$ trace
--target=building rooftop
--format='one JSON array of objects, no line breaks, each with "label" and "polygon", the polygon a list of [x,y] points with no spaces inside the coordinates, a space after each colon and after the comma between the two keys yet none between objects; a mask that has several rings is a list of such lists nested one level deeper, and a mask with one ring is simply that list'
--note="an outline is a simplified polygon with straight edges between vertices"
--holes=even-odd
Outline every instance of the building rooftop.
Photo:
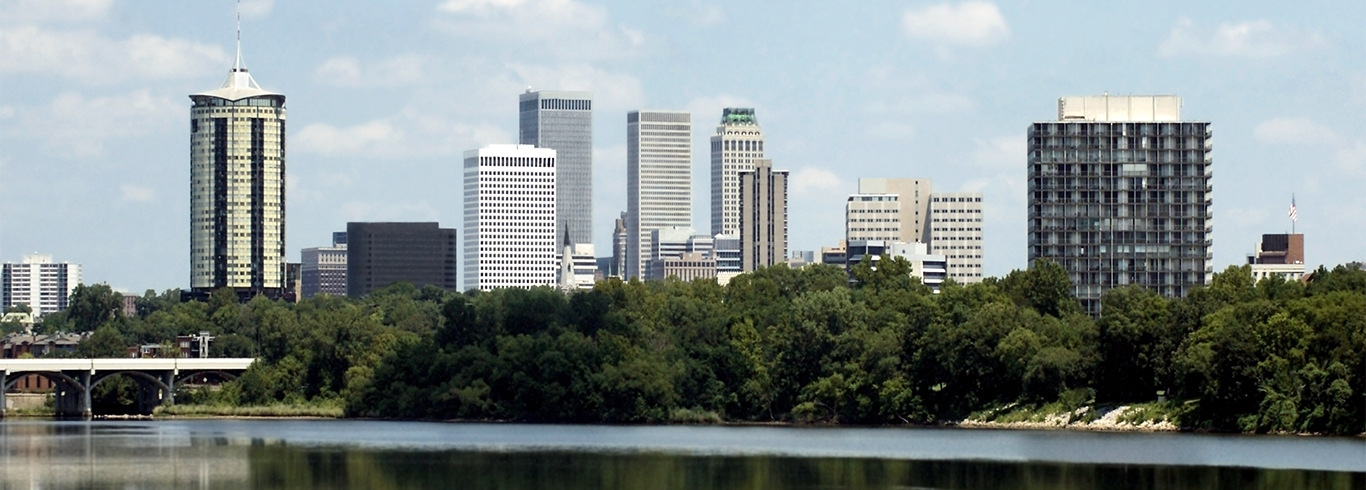
[{"label": "building rooftop", "polygon": [[721,124],[729,126],[744,125],[758,125],[756,113],[754,108],[724,108]]}]

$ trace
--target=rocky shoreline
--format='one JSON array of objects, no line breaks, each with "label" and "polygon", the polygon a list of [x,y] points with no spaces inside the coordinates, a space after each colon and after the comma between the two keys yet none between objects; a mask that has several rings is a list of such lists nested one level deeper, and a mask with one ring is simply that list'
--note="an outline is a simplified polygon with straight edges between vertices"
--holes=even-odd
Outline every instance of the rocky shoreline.
[{"label": "rocky shoreline", "polygon": [[[1123,417],[1138,409],[1126,405],[1105,409],[1090,407],[1084,407],[1072,412],[1046,415],[1041,420],[1001,421],[975,419],[969,418],[958,423],[958,427],[971,428],[1021,429],[1044,430],[1079,430],[1125,432],[1177,432],[1181,428],[1165,419],[1159,421],[1147,420],[1138,423],[1121,420]],[[1098,417],[1086,417],[1087,413],[1094,410]]]}]

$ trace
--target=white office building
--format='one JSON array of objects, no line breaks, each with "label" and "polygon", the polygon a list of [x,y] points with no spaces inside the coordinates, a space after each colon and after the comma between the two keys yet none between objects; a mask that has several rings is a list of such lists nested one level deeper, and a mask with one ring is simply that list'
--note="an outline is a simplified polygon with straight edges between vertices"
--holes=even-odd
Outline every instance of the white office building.
[{"label": "white office building", "polygon": [[481,149],[467,151],[464,156],[464,271],[463,288],[487,290],[509,287],[525,288],[557,284],[561,250],[557,247],[556,218],[556,150],[526,145],[489,145]]},{"label": "white office building", "polygon": [[[896,217],[900,235],[892,238],[875,238],[881,240],[929,243],[929,201],[932,183],[931,179],[901,178],[860,178],[858,182],[858,195],[887,195],[896,196],[897,210]],[[860,236],[875,235],[882,237],[889,236],[885,229],[889,227],[885,221],[859,222],[859,228],[884,228],[875,233],[860,233]],[[864,213],[850,213],[849,218],[870,219],[888,219],[884,216],[880,218],[863,216]],[[870,203],[868,207],[885,209],[886,205],[874,205]],[[885,212],[873,214],[889,214]],[[854,226],[847,225],[847,229]]]},{"label": "white office building", "polygon": [[633,111],[627,114],[627,158],[628,240],[625,278],[636,277],[645,279],[650,260],[652,230],[676,227],[690,227],[692,220],[692,136],[691,115],[686,112],[658,111]]},{"label": "white office building", "polygon": [[711,234],[740,236],[741,200],[740,172],[754,171],[755,160],[764,158],[764,135],[759,125],[753,108],[726,108],[716,134],[711,137]]},{"label": "white office building", "polygon": [[930,252],[937,255],[942,255],[947,259],[948,277],[959,283],[976,283],[982,281],[983,247],[983,234],[982,193],[933,193],[930,198]]},{"label": "white office building", "polygon": [[862,240],[900,241],[902,236],[900,203],[898,194],[853,194],[846,201],[846,233],[845,237],[847,241]]},{"label": "white office building", "polygon": [[22,304],[28,305],[34,318],[66,309],[70,295],[81,282],[81,265],[63,262],[55,263],[51,255],[25,254],[21,263],[5,263],[0,271],[0,280],[3,284],[0,300],[5,308]]}]

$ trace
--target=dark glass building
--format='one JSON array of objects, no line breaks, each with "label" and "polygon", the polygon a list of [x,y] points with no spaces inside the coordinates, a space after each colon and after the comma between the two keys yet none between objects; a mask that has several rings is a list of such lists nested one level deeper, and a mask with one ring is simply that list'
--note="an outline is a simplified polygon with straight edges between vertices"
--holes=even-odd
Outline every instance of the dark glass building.
[{"label": "dark glass building", "polygon": [[409,282],[420,288],[426,285],[432,285],[451,291],[458,291],[457,244],[457,230],[441,228],[434,222],[417,223],[401,222],[352,222],[347,225],[346,241],[347,295],[351,297],[362,297],[377,289],[399,282]]},{"label": "dark glass building", "polygon": [[1209,122],[1181,121],[1179,96],[1099,96],[1060,98],[1058,120],[1033,124],[1028,133],[1029,200],[1028,221],[1028,259],[1050,259],[1068,270],[1076,294],[1088,314],[1100,315],[1100,298],[1108,288],[1138,284],[1171,298],[1182,297],[1197,286],[1206,285],[1212,274],[1212,132]]}]

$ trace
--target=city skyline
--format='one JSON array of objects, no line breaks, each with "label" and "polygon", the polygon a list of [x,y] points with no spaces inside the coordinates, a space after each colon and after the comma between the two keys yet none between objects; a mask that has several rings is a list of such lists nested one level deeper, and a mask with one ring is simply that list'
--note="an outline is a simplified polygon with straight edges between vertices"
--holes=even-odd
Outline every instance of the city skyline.
[{"label": "city skyline", "polygon": [[[267,91],[292,94],[288,185],[287,260],[297,262],[300,248],[325,245],[331,231],[349,221],[460,221],[459,166],[461,151],[516,140],[517,122],[510,100],[525,89],[585,90],[594,93],[594,242],[602,252],[610,242],[611,222],[625,207],[625,146],[621,115],[638,106],[685,109],[695,115],[693,181],[708,182],[706,140],[722,107],[753,107],[764,114],[765,155],[793,172],[791,250],[817,250],[842,234],[842,206],[859,176],[932,177],[939,192],[983,191],[988,276],[1026,266],[1024,127],[1046,118],[1058,96],[1110,93],[1181,94],[1189,119],[1215,121],[1220,149],[1214,269],[1240,263],[1261,234],[1290,231],[1283,212],[1293,191],[1305,218],[1296,231],[1316,236],[1306,254],[1311,267],[1363,259],[1366,198],[1350,190],[1366,184],[1366,131],[1357,114],[1366,103],[1366,71],[1361,68],[1361,35],[1350,26],[1363,6],[1343,6],[1332,19],[1313,16],[1314,8],[1267,4],[1232,7],[1183,5],[1160,14],[1113,5],[1106,28],[1078,22],[1088,15],[1071,4],[1029,7],[1011,3],[871,4],[852,10],[800,3],[728,40],[724,51],[705,39],[756,14],[751,6],[696,3],[665,14],[646,6],[578,1],[546,3],[530,0],[520,3],[430,2],[377,11],[344,1],[323,13],[285,3],[244,2],[244,55]],[[85,279],[133,291],[189,286],[187,103],[183,97],[218,81],[232,59],[232,3],[156,6],[111,1],[15,2],[0,6],[0,37],[22,36],[26,43],[0,43],[0,175],[0,258],[11,260],[36,249],[85,265]],[[1083,45],[1045,35],[1059,22],[1103,34]],[[694,185],[693,227],[706,230],[706,186]],[[787,32],[818,20],[831,24],[806,41]],[[936,30],[926,18],[974,29]],[[835,33],[858,21],[860,34],[850,39]]]}]

